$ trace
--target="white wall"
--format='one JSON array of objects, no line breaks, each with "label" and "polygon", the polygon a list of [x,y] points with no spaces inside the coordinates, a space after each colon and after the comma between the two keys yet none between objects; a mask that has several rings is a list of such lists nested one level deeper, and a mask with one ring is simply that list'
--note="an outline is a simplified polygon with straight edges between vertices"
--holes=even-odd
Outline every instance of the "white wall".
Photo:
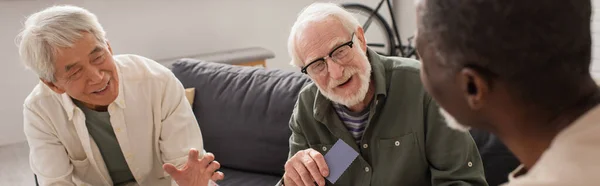
[{"label": "white wall", "polygon": [[395,10],[396,19],[401,37],[404,39],[402,41],[404,45],[407,38],[415,35],[416,29],[416,17],[415,0],[395,0],[398,2],[393,5]]},{"label": "white wall", "polygon": [[593,48],[593,53],[592,70],[593,74],[596,78],[600,78],[600,0],[594,0],[592,1],[593,5],[593,10],[594,12],[592,24]]},{"label": "white wall", "polygon": [[[12,0],[6,1],[0,0],[0,56],[2,56],[3,68],[0,68],[0,86],[5,90],[0,99],[0,118],[4,121],[0,123],[0,145],[9,144],[26,140],[22,131],[22,105],[25,98],[37,82],[36,76],[22,66],[18,59],[18,54],[14,39],[18,33],[26,16],[54,4],[71,4],[85,7],[96,14],[105,28],[112,47],[115,53],[132,53],[142,55],[156,60],[244,47],[259,46],[273,51],[277,57],[267,61],[267,67],[272,68],[278,68],[286,70],[297,70],[288,65],[290,59],[287,54],[286,43],[289,30],[297,14],[302,8],[316,0],[182,0],[178,1],[158,0],[114,0],[98,1],[57,0],[53,1],[45,0]],[[373,7],[378,1],[360,0],[337,0],[336,2],[360,2]]]}]

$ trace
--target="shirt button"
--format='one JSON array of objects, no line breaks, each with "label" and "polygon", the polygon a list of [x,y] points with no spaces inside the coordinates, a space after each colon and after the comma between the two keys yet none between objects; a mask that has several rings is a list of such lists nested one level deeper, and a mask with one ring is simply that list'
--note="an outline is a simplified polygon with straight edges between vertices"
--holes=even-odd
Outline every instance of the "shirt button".
[{"label": "shirt button", "polygon": [[399,146],[400,144],[400,142],[399,141],[395,141],[394,145],[395,143],[395,146]]},{"label": "shirt button", "polygon": [[366,148],[364,149],[368,148],[368,144],[363,144],[363,148]]},{"label": "shirt button", "polygon": [[114,130],[118,133],[121,132],[121,128],[117,128]]},{"label": "shirt button", "polygon": [[370,171],[369,167],[365,167],[365,172],[369,172]]},{"label": "shirt button", "polygon": [[327,151],[327,147],[323,146],[322,149],[323,151]]},{"label": "shirt button", "polygon": [[468,167],[472,167],[473,166],[472,162],[468,162]]}]

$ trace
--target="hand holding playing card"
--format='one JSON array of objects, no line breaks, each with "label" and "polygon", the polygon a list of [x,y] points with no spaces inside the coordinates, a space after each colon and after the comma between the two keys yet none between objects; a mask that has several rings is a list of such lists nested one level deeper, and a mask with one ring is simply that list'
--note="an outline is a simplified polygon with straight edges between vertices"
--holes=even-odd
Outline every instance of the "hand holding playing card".
[{"label": "hand holding playing card", "polygon": [[330,173],[327,178],[331,183],[335,183],[338,179],[345,171],[351,164],[358,155],[358,153],[351,147],[343,141],[339,139],[324,157],[326,162],[329,167]]},{"label": "hand holding playing card", "polygon": [[322,154],[315,150],[311,148],[299,151],[286,162],[285,167],[285,172],[283,181],[285,186],[308,185],[313,185],[316,183],[320,186],[324,186],[325,182],[324,177],[328,175],[328,168],[326,163]]},{"label": "hand holding playing card", "polygon": [[315,183],[320,186],[325,185],[324,177],[332,183],[336,182],[338,178],[342,175],[358,155],[356,151],[342,140],[338,140],[325,156],[324,156],[317,151],[311,148],[299,151],[286,162],[284,178],[284,185],[288,186],[305,185],[315,185]]}]

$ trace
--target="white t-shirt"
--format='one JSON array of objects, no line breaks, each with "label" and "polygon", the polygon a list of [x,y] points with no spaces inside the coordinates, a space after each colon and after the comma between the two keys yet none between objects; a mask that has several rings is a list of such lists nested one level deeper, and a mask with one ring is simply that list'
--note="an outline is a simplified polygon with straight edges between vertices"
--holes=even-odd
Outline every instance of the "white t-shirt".
[{"label": "white t-shirt", "polygon": [[566,128],[558,134],[552,142],[550,146],[542,155],[536,164],[525,174],[514,178],[521,171],[522,165],[509,175],[509,182],[502,186],[600,186],[600,106],[597,106],[579,118],[570,126]]}]

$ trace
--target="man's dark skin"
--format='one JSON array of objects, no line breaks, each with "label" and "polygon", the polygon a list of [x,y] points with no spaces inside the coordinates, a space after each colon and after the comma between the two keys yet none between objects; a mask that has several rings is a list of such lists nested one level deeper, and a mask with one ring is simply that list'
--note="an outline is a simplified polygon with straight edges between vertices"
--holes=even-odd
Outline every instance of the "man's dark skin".
[{"label": "man's dark skin", "polygon": [[427,90],[439,104],[464,125],[485,130],[497,135],[518,158],[526,169],[530,169],[550,145],[555,136],[588,111],[600,103],[600,92],[590,73],[589,67],[591,59],[591,35],[590,30],[591,4],[590,0],[579,0],[567,1],[553,0],[543,1],[493,0],[482,1],[470,0],[423,0],[417,5],[418,32],[416,41],[418,52],[422,60],[421,78]]}]

